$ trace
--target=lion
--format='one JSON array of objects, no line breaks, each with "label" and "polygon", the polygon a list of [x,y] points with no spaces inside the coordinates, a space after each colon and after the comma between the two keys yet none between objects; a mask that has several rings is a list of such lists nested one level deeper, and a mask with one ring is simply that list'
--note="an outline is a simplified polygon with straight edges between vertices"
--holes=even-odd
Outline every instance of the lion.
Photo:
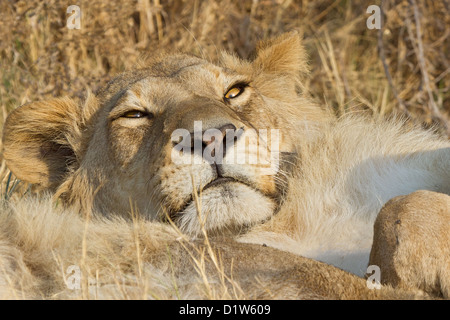
[{"label": "lion", "polygon": [[26,104],[14,110],[7,118],[3,132],[3,156],[8,167],[16,177],[52,194],[55,200],[86,219],[131,219],[137,216],[148,221],[171,225],[192,238],[225,237],[233,240],[232,245],[223,245],[233,252],[245,247],[249,258],[259,245],[266,247],[272,256],[292,255],[298,265],[298,256],[326,263],[324,269],[342,279],[354,279],[346,271],[361,276],[365,274],[374,237],[373,227],[379,211],[391,199],[421,190],[450,195],[450,142],[429,130],[408,126],[400,119],[384,119],[352,114],[337,117],[311,100],[304,84],[308,74],[306,53],[298,33],[292,32],[261,43],[253,60],[244,60],[224,51],[217,64],[188,54],[162,54],[151,59],[145,67],[120,74],[96,93],[89,92],[81,105],[66,97]]}]

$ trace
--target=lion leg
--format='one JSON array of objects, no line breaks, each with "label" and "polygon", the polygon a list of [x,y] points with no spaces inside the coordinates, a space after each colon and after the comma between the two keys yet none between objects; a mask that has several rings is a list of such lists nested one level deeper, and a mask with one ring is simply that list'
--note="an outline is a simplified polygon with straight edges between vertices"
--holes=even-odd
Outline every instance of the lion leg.
[{"label": "lion leg", "polygon": [[370,256],[369,265],[378,265],[381,272],[381,283],[401,288],[420,290],[432,295],[450,299],[450,196],[440,193],[425,191],[418,191],[408,195],[396,197],[388,202],[379,213],[374,226],[374,239]]}]

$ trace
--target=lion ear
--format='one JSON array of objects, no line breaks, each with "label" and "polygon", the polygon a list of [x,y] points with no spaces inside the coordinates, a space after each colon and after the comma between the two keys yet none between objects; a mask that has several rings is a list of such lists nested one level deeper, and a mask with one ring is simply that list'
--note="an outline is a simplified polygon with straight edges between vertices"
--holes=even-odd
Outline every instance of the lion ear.
[{"label": "lion ear", "polygon": [[45,188],[54,188],[60,184],[65,174],[76,161],[76,150],[80,141],[80,128],[81,114],[80,107],[72,100],[68,98],[60,98],[47,101],[30,103],[15,109],[8,117],[5,123],[3,133],[3,154],[6,164],[16,177],[27,182],[39,185]]},{"label": "lion ear", "polygon": [[259,43],[256,52],[256,57],[253,63],[254,68],[266,73],[280,73],[290,75],[297,78],[309,72],[307,61],[307,55],[302,43],[302,38],[298,31],[291,31],[293,32],[286,33],[273,39]]}]

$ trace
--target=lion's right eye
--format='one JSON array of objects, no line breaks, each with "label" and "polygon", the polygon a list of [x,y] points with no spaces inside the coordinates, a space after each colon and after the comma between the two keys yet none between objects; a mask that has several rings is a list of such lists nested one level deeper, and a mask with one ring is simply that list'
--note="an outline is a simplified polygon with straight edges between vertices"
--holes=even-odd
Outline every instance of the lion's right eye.
[{"label": "lion's right eye", "polygon": [[240,84],[236,85],[231,88],[225,93],[224,98],[227,100],[233,99],[237,97],[243,93],[245,89],[246,85],[247,84]]},{"label": "lion's right eye", "polygon": [[131,110],[133,111],[129,111],[123,114],[121,117],[126,118],[142,118],[147,117],[151,119],[152,117],[153,119],[153,114],[137,110]]}]

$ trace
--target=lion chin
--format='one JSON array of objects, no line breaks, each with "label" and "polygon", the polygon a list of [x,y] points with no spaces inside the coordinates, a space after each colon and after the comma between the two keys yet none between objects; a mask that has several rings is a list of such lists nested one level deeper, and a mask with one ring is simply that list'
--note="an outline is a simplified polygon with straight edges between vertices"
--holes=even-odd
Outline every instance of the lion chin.
[{"label": "lion chin", "polygon": [[230,232],[235,234],[245,230],[249,227],[255,224],[266,220],[273,215],[276,206],[274,201],[260,192],[248,186],[238,182],[226,182],[203,189],[196,200],[195,198],[188,203],[183,211],[177,215],[176,222],[180,229],[187,234],[196,235],[202,234],[202,231],[207,231],[210,235],[215,233],[222,234]]}]

